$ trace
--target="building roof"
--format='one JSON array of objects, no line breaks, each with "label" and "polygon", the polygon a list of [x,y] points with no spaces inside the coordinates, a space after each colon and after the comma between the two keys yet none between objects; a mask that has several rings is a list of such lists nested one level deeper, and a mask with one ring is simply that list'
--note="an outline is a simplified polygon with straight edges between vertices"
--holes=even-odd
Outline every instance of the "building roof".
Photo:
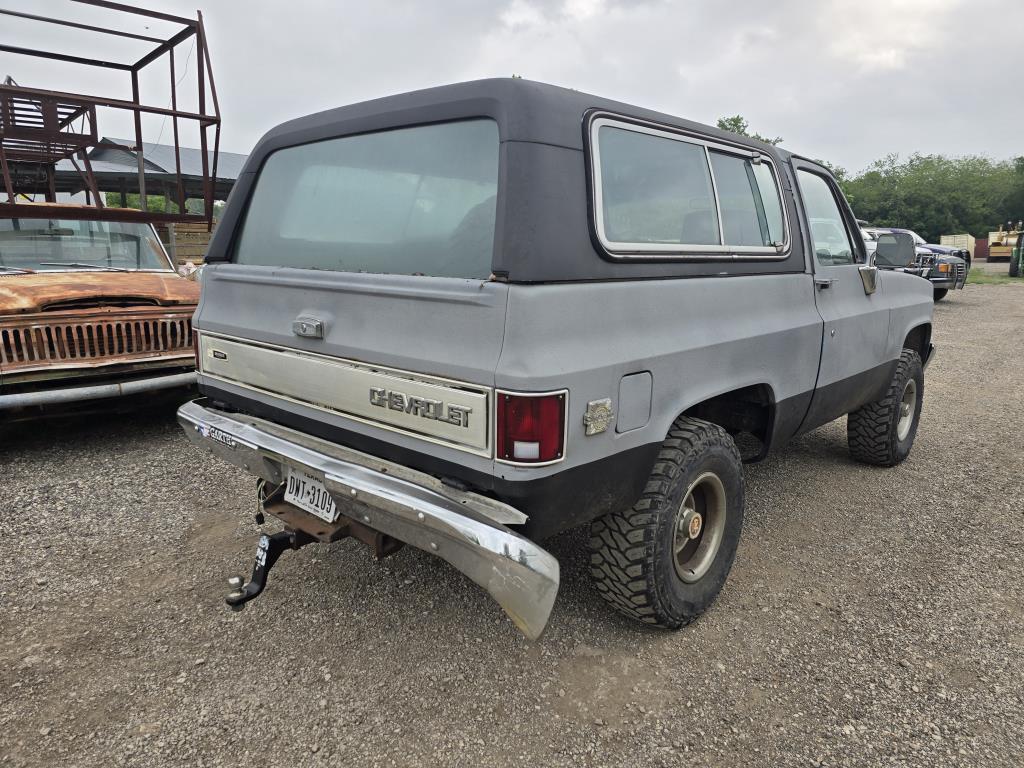
[{"label": "building roof", "polygon": [[[115,192],[138,193],[138,159],[135,151],[126,147],[134,147],[134,140],[109,137],[103,137],[98,145],[89,150],[88,157],[99,189],[103,192]],[[143,153],[147,194],[162,195],[176,183],[176,166],[174,145],[143,142]],[[187,198],[202,198],[202,150],[182,146],[179,150],[182,178]],[[226,199],[248,156],[221,150],[218,154],[217,175],[214,199]],[[14,187],[20,192],[42,194],[47,184],[40,165],[13,163]],[[77,193],[86,189],[81,173],[69,159],[58,161],[56,168],[56,186],[58,192]],[[209,160],[209,174],[213,173],[213,150],[207,152]]]},{"label": "building roof", "polygon": [[[108,145],[134,146],[134,140],[103,137],[98,145],[88,154],[95,170],[98,161],[112,165],[129,166],[133,169],[137,169],[137,158],[135,152]],[[174,145],[143,142],[143,156],[146,163],[147,176],[151,170],[156,173],[174,174],[176,167]],[[233,181],[238,178],[247,156],[221,150],[218,154],[217,176],[218,180]],[[202,152],[197,148],[181,147],[179,151],[182,172],[184,176],[202,177]],[[213,150],[207,152],[210,171],[212,173]]]}]

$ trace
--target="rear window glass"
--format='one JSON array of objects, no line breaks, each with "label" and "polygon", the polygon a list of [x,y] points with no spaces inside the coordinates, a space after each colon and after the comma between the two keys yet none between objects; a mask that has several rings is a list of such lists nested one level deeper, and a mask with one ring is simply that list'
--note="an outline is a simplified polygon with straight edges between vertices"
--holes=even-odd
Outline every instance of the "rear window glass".
[{"label": "rear window glass", "polygon": [[481,119],[391,130],[329,140],[279,150],[268,157],[257,179],[235,250],[236,263],[344,271],[457,277],[486,279],[490,275],[494,240],[499,146],[497,124],[491,120]]}]

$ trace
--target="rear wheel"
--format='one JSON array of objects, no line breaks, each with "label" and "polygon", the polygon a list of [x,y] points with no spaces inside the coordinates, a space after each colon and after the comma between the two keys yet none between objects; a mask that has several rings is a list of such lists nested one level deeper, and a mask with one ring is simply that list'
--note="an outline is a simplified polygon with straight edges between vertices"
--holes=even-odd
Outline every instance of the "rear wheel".
[{"label": "rear wheel", "polygon": [[936,288],[934,291],[934,301],[938,302],[942,300],[948,293],[948,289],[940,289]]},{"label": "rear wheel", "polygon": [[848,445],[852,456],[860,462],[881,466],[893,466],[903,461],[909,456],[917,431],[923,402],[924,384],[922,363],[919,353],[905,348],[902,353],[892,380],[884,397],[849,414],[847,418]]},{"label": "rear wheel", "polygon": [[620,612],[645,623],[673,629],[687,625],[707,609],[722,588],[734,560],[742,528],[744,493],[741,458],[733,440],[721,427],[699,419],[679,417],[664,442],[642,498],[628,511],[611,513],[591,523],[591,573],[600,594]]}]

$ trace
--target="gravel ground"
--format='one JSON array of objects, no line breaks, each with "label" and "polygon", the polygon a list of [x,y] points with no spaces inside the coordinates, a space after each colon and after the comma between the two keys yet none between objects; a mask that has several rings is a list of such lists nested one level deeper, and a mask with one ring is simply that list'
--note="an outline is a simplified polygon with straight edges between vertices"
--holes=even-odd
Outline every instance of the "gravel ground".
[{"label": "gravel ground", "polygon": [[805,436],[765,463],[747,468],[747,525],[730,581],[712,610],[690,628],[671,634],[641,627],[608,610],[588,582],[584,531],[572,531],[549,543],[562,564],[563,584],[547,633],[535,644],[523,640],[484,593],[440,561],[408,547],[380,564],[352,541],[285,554],[263,596],[239,615],[223,609],[226,575],[248,571],[255,548],[251,479],[191,449],[166,408],[127,416],[34,424],[8,434],[1,444],[3,549],[0,561],[0,766],[428,765],[1019,766],[1024,752],[1024,491],[1016,469],[1023,453],[1024,287],[972,285],[936,306],[937,359],[928,371],[924,416],[911,459],[892,471],[858,466],[848,458],[842,421]]}]

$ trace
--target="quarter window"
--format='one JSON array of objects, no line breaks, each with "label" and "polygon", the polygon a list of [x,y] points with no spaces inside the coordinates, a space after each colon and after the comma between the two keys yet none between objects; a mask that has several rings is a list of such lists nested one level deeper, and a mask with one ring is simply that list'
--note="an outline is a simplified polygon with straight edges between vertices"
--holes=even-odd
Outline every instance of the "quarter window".
[{"label": "quarter window", "polygon": [[751,159],[711,150],[710,157],[720,204],[725,244],[737,246],[768,246],[781,245],[783,241],[781,204],[776,186],[770,170],[764,163],[754,163]]},{"label": "quarter window", "polygon": [[594,217],[598,238],[612,253],[716,256],[727,258],[786,258],[787,227],[776,176],[770,161],[750,152],[659,129],[632,125],[601,117],[592,123],[591,133],[594,162]]},{"label": "quarter window", "polygon": [[824,266],[848,265],[856,263],[855,252],[852,246],[835,196],[827,181],[822,176],[803,170],[798,170],[800,185],[811,230],[811,235],[818,263]]}]

